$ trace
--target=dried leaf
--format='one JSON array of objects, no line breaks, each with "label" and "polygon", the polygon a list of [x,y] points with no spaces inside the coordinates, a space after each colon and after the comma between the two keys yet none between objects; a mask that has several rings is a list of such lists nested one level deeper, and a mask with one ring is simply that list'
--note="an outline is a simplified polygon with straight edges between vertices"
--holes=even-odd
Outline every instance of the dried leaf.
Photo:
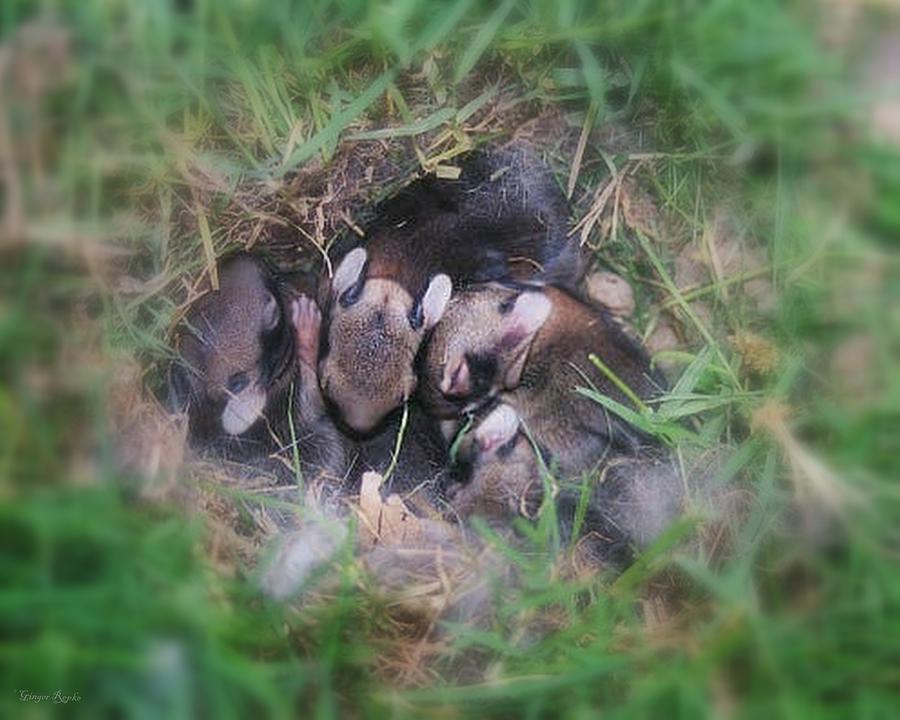
[{"label": "dried leaf", "polygon": [[363,475],[357,511],[361,522],[360,542],[364,545],[387,544],[406,545],[420,541],[423,535],[422,523],[406,506],[398,495],[392,494],[383,500],[380,491],[384,478],[379,474],[374,472],[368,472]]}]

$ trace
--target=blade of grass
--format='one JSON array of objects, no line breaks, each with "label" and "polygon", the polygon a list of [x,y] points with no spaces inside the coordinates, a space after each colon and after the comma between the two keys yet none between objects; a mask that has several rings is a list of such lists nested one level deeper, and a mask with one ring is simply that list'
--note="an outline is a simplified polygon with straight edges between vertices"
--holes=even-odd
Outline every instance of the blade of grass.
[{"label": "blade of grass", "polygon": [[460,57],[457,63],[453,78],[453,84],[459,84],[474,67],[482,55],[487,49],[503,23],[516,4],[517,0],[504,0],[494,11],[490,17],[480,25],[472,41]]},{"label": "blade of grass", "polygon": [[335,142],[346,127],[357,118],[384,93],[394,80],[397,71],[392,69],[384,72],[370,84],[366,90],[355,98],[344,110],[335,114],[326,126],[296,149],[285,162],[281,163],[274,173],[275,177],[280,178],[311,157],[327,144]]},{"label": "blade of grass", "polygon": [[715,339],[686,301],[653,249],[647,237],[638,230],[634,231],[642,248],[648,257],[667,290],[677,301],[679,307],[690,319],[709,347],[713,348],[723,366],[727,371],[734,388],[739,391],[743,389],[739,379]]},{"label": "blade of grass", "polygon": [[294,383],[292,382],[289,389],[287,415],[289,429],[291,441],[292,455],[292,462],[298,487],[298,500],[303,500],[305,484],[300,462],[299,442],[297,437],[294,420],[293,404],[295,396],[295,392]]},{"label": "blade of grass", "polygon": [[415,136],[431,131],[452,120],[456,117],[458,111],[454,106],[440,109],[423,119],[404,126],[393,128],[384,128],[376,130],[354,133],[347,136],[347,140],[376,140]]},{"label": "blade of grass", "polygon": [[645,403],[635,394],[633,390],[612,371],[606,364],[602,362],[598,356],[592,353],[588,357],[589,361],[605,374],[607,377],[635,406],[640,414],[644,415],[648,414],[649,409]]},{"label": "blade of grass", "polygon": [[383,483],[385,487],[389,487],[389,480],[396,468],[399,460],[400,452],[405,435],[409,416],[409,402],[405,402],[403,408],[403,410],[394,445],[392,452],[390,463],[383,476]]}]

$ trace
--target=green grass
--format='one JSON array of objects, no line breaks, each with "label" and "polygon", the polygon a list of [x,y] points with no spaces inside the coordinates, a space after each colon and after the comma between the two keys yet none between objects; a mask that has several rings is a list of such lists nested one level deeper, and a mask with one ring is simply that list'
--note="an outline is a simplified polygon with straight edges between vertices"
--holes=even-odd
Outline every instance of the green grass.
[{"label": "green grass", "polygon": [[[0,57],[25,59],[0,69],[0,110],[16,159],[2,182],[0,240],[0,568],[0,706],[5,716],[316,716],[418,717],[439,709],[452,716],[523,717],[891,717],[900,699],[900,581],[896,572],[900,409],[897,258],[899,150],[869,133],[870,97],[854,70],[896,15],[886,8],[863,11],[850,44],[826,50],[822,32],[835,24],[816,3],[718,2],[435,2],[40,2],[9,0],[0,6]],[[636,290],[640,331],[669,315],[687,339],[671,397],[641,417],[650,431],[668,431],[684,463],[711,449],[723,453],[711,482],[745,509],[728,520],[725,545],[701,503],[622,577],[565,581],[554,573],[552,558],[559,540],[550,516],[523,531],[525,547],[498,546],[522,574],[517,588],[498,587],[499,613],[490,628],[450,627],[451,650],[434,659],[432,682],[398,689],[375,673],[402,650],[389,609],[360,587],[357,564],[345,556],[337,592],[298,611],[265,601],[243,563],[217,564],[209,551],[215,523],[186,513],[184,503],[141,500],[142,481],[118,469],[104,402],[115,368],[131,357],[152,370],[167,354],[167,332],[178,311],[178,278],[229,247],[241,191],[335,162],[348,138],[413,144],[427,160],[489,138],[505,128],[467,132],[468,122],[502,94],[526,108],[557,111],[578,131],[590,114],[594,127],[640,127],[654,155],[637,168],[625,153],[587,153],[572,194],[579,219],[612,167],[632,169],[657,201],[675,237],[652,238],[620,221],[598,252],[600,261],[628,278]],[[761,247],[775,308],[763,311],[734,285],[717,281],[685,294],[675,282],[680,240],[701,248],[716,211],[724,206],[741,241]],[[862,498],[824,516],[793,440]],[[778,349],[775,368],[754,376],[727,338],[749,332],[760,334]],[[666,619],[649,622],[648,599],[662,586],[671,588]],[[80,695],[67,706],[21,701],[20,692]],[[551,142],[548,158],[566,188],[572,159]],[[46,48],[48,25],[68,32],[58,65]],[[786,426],[759,412],[773,399],[791,410]],[[109,281],[122,273],[147,284],[128,294]],[[861,338],[848,363],[835,365],[834,353]],[[459,670],[485,667],[474,681]],[[25,225],[7,222],[17,208]]]}]

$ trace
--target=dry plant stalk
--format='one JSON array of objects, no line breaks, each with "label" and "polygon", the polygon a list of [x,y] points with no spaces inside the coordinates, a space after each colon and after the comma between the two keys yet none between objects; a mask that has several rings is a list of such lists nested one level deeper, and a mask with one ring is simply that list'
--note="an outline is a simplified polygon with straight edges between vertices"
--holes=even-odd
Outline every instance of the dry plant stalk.
[{"label": "dry plant stalk", "polygon": [[793,485],[798,502],[811,501],[819,502],[835,513],[844,513],[850,504],[858,504],[864,501],[863,495],[856,489],[851,487],[795,437],[787,422],[790,412],[790,407],[776,400],[770,398],[754,411],[751,422],[753,429],[764,431],[770,435],[780,447],[790,467]]}]

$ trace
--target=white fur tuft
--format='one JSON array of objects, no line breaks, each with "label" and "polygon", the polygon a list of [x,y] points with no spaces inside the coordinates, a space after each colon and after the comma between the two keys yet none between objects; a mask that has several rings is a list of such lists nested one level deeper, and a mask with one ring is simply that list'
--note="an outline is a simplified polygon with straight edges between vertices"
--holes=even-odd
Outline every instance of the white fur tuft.
[{"label": "white fur tuft", "polygon": [[285,536],[262,576],[260,582],[263,590],[275,600],[284,600],[297,593],[313,572],[333,558],[347,537],[347,526],[343,521],[310,519],[302,529]]},{"label": "white fur tuft", "polygon": [[230,398],[221,416],[221,420],[224,431],[228,434],[235,436],[246,432],[256,421],[261,415],[265,407],[266,401],[266,393],[253,386]]}]

